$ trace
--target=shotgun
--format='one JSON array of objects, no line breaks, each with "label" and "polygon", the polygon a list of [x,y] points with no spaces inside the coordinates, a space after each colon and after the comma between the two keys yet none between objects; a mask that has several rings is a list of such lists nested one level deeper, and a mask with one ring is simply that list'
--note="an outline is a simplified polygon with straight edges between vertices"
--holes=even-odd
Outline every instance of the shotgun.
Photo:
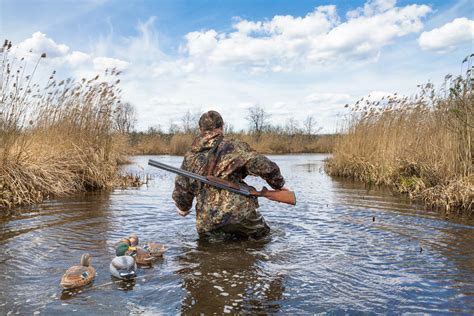
[{"label": "shotgun", "polygon": [[296,198],[294,192],[286,190],[269,190],[264,186],[260,192],[251,187],[244,184],[240,184],[229,181],[213,176],[203,176],[178,168],[173,167],[151,159],[148,162],[149,165],[183,176],[187,177],[218,188],[246,196],[264,197],[270,200],[292,205],[296,205]]}]

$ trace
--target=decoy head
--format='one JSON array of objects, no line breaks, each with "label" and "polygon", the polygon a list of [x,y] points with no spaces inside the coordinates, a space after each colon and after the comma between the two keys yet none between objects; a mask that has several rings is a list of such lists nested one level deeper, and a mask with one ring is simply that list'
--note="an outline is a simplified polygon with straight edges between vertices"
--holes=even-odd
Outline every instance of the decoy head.
[{"label": "decoy head", "polygon": [[124,256],[129,249],[129,245],[126,243],[121,243],[117,246],[116,251],[116,256]]},{"label": "decoy head", "polygon": [[117,244],[117,246],[122,243],[128,244],[130,247],[131,243],[131,242],[129,238],[124,238],[120,240]]},{"label": "decoy head", "polygon": [[92,256],[91,258],[90,254],[86,253],[81,256],[81,264],[82,266],[86,266],[86,267],[91,265],[92,260]]},{"label": "decoy head", "polygon": [[130,245],[133,246],[137,246],[139,242],[139,239],[137,235],[135,234],[131,234],[128,238],[130,242]]}]

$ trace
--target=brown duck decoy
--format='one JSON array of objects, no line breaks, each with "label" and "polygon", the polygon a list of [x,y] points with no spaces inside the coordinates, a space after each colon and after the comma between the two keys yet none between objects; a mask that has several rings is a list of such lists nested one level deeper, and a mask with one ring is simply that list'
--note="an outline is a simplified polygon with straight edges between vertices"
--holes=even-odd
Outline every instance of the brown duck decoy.
[{"label": "brown duck decoy", "polygon": [[60,284],[63,289],[72,289],[90,284],[94,280],[96,273],[95,269],[91,265],[92,257],[87,253],[82,255],[81,260],[81,265],[77,266],[73,266],[68,269],[62,277]]},{"label": "brown duck decoy", "polygon": [[155,258],[157,258],[162,257],[164,253],[166,250],[165,246],[161,244],[152,243],[148,242],[142,242],[140,246],[139,243],[139,239],[137,235],[135,234],[131,234],[128,238],[132,247],[139,247],[146,251],[148,251],[151,256]]},{"label": "brown duck decoy", "polygon": [[130,249],[125,253],[125,255],[132,256],[135,260],[138,265],[151,265],[153,260],[155,259],[155,258],[151,256],[149,252],[138,246],[132,246],[128,248]]}]

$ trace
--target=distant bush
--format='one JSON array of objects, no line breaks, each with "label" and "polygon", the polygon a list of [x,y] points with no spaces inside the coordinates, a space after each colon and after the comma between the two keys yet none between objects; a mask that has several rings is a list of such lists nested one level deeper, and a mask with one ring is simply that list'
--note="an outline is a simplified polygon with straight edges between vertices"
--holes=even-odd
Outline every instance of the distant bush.
[{"label": "distant bush", "polygon": [[[302,153],[328,153],[332,151],[332,147],[335,139],[335,135],[290,135],[270,133],[266,132],[258,136],[254,134],[241,132],[242,133],[234,133],[226,134],[228,137],[238,139],[246,142],[254,149],[262,153],[269,154]],[[189,148],[197,134],[187,134],[179,133],[171,135],[171,134],[139,132],[135,133],[131,136],[130,153],[137,154],[162,154],[183,155]]]}]

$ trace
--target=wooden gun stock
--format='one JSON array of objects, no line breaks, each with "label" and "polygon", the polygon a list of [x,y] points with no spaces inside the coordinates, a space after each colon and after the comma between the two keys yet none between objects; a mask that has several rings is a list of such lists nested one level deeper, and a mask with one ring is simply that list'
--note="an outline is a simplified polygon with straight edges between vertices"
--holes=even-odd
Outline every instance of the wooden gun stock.
[{"label": "wooden gun stock", "polygon": [[291,191],[285,190],[268,190],[265,186],[261,191],[257,191],[252,188],[245,186],[242,188],[239,184],[232,182],[219,178],[212,176],[207,176],[206,179],[214,183],[218,183],[219,184],[238,191],[245,191],[248,193],[245,195],[250,195],[258,197],[263,197],[273,201],[275,201],[292,205],[296,205],[296,200],[295,193]]},{"label": "wooden gun stock", "polygon": [[286,190],[268,190],[265,186],[261,191],[251,190],[251,194],[258,197],[264,197],[270,200],[288,204],[292,205],[296,205],[296,197],[294,192]]}]

